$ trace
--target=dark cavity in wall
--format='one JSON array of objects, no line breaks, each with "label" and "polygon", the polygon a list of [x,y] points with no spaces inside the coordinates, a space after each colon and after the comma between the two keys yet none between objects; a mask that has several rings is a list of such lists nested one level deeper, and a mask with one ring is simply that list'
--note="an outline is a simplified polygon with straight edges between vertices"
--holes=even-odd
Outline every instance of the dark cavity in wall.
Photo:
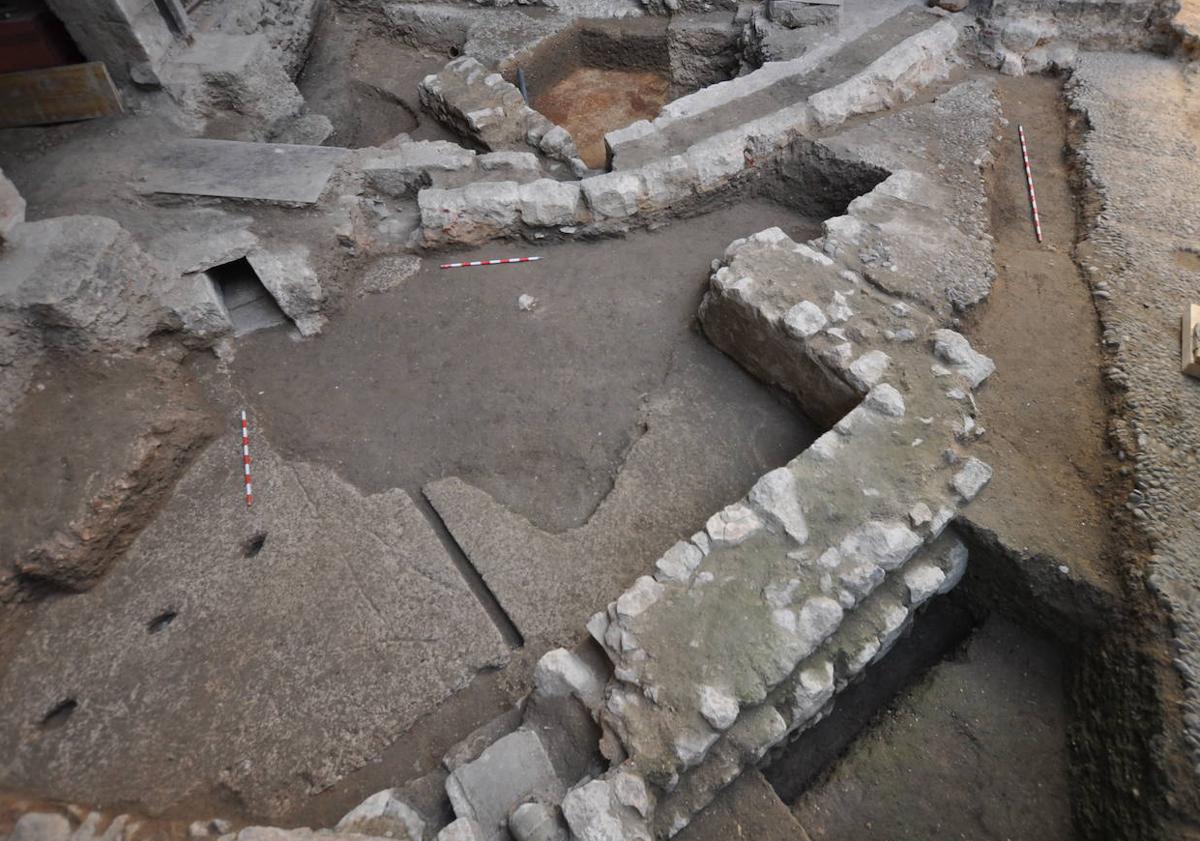
[{"label": "dark cavity in wall", "polygon": [[214,284],[227,311],[236,336],[241,336],[260,330],[289,323],[288,318],[254,271],[248,260],[242,258],[209,269],[206,274]]}]

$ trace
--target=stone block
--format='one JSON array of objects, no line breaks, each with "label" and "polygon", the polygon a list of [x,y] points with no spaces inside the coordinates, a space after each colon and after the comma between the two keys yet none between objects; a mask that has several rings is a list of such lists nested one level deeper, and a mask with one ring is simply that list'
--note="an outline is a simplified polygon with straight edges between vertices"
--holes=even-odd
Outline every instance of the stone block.
[{"label": "stone block", "polygon": [[296,245],[275,247],[269,251],[260,249],[251,252],[245,257],[263,284],[287,316],[292,319],[303,336],[310,336],[318,334],[325,320],[320,311],[324,298],[324,293],[317,278],[308,261],[308,250],[304,245]]},{"label": "stone block", "polygon": [[554,802],[561,800],[565,790],[538,735],[530,730],[519,730],[493,743],[476,760],[456,768],[446,781],[447,794],[458,817],[474,819],[483,830],[485,838],[500,839],[510,813],[521,804],[532,799]]},{"label": "stone block", "polygon": [[579,656],[565,649],[559,648],[548,652],[539,659],[534,671],[534,681],[537,693],[547,697],[559,697],[571,695],[577,698],[590,709],[597,709],[602,702],[606,676],[598,673]]},{"label": "stone block", "polygon": [[61,814],[49,813],[30,812],[21,816],[16,822],[9,836],[7,841],[67,841],[71,833],[71,827],[67,818]]},{"label": "stone block", "polygon": [[815,26],[836,26],[840,24],[841,14],[841,2],[812,2],[808,0],[771,0],[768,4],[768,15],[771,21],[790,29]]},{"label": "stone block", "polygon": [[425,823],[418,813],[400,798],[398,789],[387,789],[372,795],[345,815],[335,826],[335,831],[379,837],[385,837],[398,841],[423,841]]},{"label": "stone block", "polygon": [[385,195],[397,197],[407,196],[432,183],[434,172],[461,172],[471,169],[475,163],[476,156],[474,152],[449,141],[419,141],[403,144],[386,154],[374,156],[364,161],[362,169],[366,183],[376,191]]},{"label": "stone block", "polygon": [[638,207],[642,184],[640,177],[636,174],[620,172],[615,172],[585,179],[581,183],[581,189],[588,205],[597,217],[609,219],[624,219],[636,214]]},{"label": "stone block", "polygon": [[569,832],[559,815],[557,808],[542,803],[530,802],[519,806],[509,818],[508,827],[515,841],[569,841]]},{"label": "stone block", "polygon": [[519,212],[523,223],[531,227],[551,227],[572,225],[580,221],[582,206],[581,190],[578,183],[557,181],[552,179],[541,179],[521,185],[518,192]]}]

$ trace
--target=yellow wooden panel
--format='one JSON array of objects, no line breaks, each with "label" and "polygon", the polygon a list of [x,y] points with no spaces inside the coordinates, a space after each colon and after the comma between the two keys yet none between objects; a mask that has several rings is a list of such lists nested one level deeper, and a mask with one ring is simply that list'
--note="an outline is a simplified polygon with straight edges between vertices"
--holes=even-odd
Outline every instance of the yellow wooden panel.
[{"label": "yellow wooden panel", "polygon": [[11,127],[46,124],[88,119],[120,113],[123,111],[119,96],[103,62],[86,63],[12,73],[0,74],[0,127]]}]

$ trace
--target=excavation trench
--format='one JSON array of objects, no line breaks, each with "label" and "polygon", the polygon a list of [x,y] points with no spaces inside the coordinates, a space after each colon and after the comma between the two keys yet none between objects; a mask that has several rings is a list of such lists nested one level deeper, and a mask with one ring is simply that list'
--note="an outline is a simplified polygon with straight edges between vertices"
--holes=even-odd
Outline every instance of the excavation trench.
[{"label": "excavation trench", "polygon": [[[725,40],[724,49],[703,49],[697,41],[676,36],[662,18],[647,17],[611,20],[580,20],[563,32],[541,42],[535,49],[518,55],[500,69],[507,80],[524,88],[531,106],[571,133],[582,158],[591,168],[605,168],[608,156],[603,134],[641,120],[653,120],[666,103],[706,85],[730,78],[738,65],[732,34],[716,31],[715,38]],[[703,46],[712,47],[711,37]]]}]

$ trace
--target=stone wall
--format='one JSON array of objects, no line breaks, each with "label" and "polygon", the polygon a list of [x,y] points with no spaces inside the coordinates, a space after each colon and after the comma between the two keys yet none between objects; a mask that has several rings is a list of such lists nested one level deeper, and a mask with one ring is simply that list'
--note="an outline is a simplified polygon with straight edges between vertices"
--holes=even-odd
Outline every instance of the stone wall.
[{"label": "stone wall", "polygon": [[919,88],[948,74],[959,32],[945,21],[908,40],[842,84],[756,120],[698,142],[682,154],[657,159],[638,168],[589,177],[577,182],[540,181],[522,185],[511,183],[474,184],[458,189],[425,189],[419,193],[423,242],[426,247],[480,243],[496,237],[612,234],[647,224],[664,216],[691,212],[727,197],[757,177],[760,165],[819,127],[829,129],[851,117],[880,110],[912,96]]},{"label": "stone wall", "polygon": [[1148,49],[1163,46],[1170,40],[1169,23],[1178,8],[1178,3],[1171,0],[991,0],[985,14],[985,24],[980,33],[980,56],[983,61],[1011,75],[1072,67],[1080,49],[1102,49],[1111,50]]},{"label": "stone wall", "polygon": [[90,0],[86,3],[75,0],[48,0],[49,7],[63,23],[79,48],[88,60],[104,62],[115,81],[130,81],[131,75],[140,64],[156,67],[176,38],[154,0]]}]

